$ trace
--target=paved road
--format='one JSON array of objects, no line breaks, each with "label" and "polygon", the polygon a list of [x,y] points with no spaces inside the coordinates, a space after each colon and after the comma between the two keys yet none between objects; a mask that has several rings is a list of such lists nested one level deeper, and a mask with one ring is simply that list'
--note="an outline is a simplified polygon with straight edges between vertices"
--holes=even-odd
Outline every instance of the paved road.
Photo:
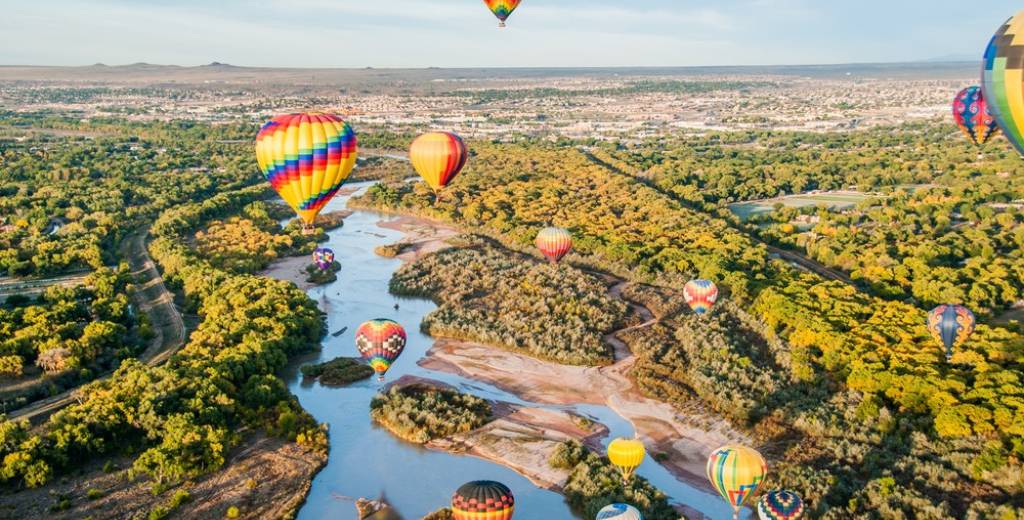
[{"label": "paved road", "polygon": [[[152,325],[155,335],[150,344],[139,358],[143,363],[152,366],[162,363],[183,346],[186,338],[186,329],[180,313],[174,305],[173,296],[166,288],[159,272],[150,257],[146,248],[147,228],[126,238],[121,245],[122,258],[127,258],[135,283],[131,296],[132,302],[138,310],[147,314]],[[51,414],[75,401],[78,397],[76,388],[63,393],[31,404],[7,414],[10,419],[27,419],[34,422],[41,421]],[[112,373],[107,373],[96,380],[109,378]]]}]

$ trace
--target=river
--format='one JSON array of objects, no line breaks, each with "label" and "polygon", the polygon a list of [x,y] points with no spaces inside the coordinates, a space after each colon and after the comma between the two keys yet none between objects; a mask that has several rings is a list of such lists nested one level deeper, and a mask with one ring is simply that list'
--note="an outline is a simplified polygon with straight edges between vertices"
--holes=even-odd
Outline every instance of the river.
[{"label": "river", "polygon": [[[336,282],[307,291],[326,313],[330,333],[348,327],[339,337],[325,336],[320,351],[292,361],[283,377],[304,408],[319,421],[330,426],[330,453],[328,463],[314,480],[306,502],[298,514],[298,519],[357,519],[356,511],[350,497],[384,498],[407,520],[416,520],[430,512],[447,506],[455,489],[469,480],[492,479],[508,484],[516,498],[516,519],[576,519],[560,494],[534,486],[528,479],[501,465],[466,455],[454,455],[430,450],[399,440],[369,420],[369,402],[382,385],[373,378],[344,387],[329,387],[303,380],[298,368],[303,364],[326,361],[341,356],[355,357],[354,331],[363,320],[388,317],[401,323],[409,334],[406,350],[386,375],[391,382],[406,374],[438,380],[484,398],[537,407],[575,411],[607,426],[611,433],[605,442],[617,436],[632,437],[634,432],[631,424],[606,406],[588,405],[563,407],[531,403],[486,383],[424,368],[417,364],[431,346],[433,339],[418,331],[422,318],[436,307],[430,300],[400,298],[390,294],[387,287],[392,273],[402,265],[400,260],[376,256],[374,247],[394,243],[404,236],[399,232],[377,226],[378,222],[394,218],[373,212],[357,210],[345,220],[344,227],[331,231],[325,246],[333,249],[342,267]],[[682,503],[712,518],[731,518],[731,510],[718,496],[685,484],[649,457],[637,472],[669,495],[674,502]],[[345,209],[349,195],[339,195],[327,205],[326,211]],[[360,183],[353,186],[364,189],[373,183]]]}]

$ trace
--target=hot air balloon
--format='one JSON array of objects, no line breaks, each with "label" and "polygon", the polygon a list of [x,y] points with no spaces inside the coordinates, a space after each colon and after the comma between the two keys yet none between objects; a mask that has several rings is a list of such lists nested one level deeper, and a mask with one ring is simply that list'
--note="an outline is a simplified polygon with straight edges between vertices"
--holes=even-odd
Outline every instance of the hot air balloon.
[{"label": "hot air balloon", "polygon": [[484,2],[491,11],[499,20],[499,27],[506,27],[506,20],[519,5],[522,0],[484,0]]},{"label": "hot air balloon", "polygon": [[766,477],[767,471],[767,465],[765,459],[754,449],[742,446],[724,446],[712,452],[707,463],[707,475],[712,485],[732,507],[734,511],[733,519],[738,519],[741,508],[751,500]]},{"label": "hot air balloon", "polygon": [[594,520],[643,520],[643,517],[639,510],[628,504],[615,503],[606,506],[599,511]]},{"label": "hot air balloon", "polygon": [[509,520],[513,517],[515,500],[511,490],[503,484],[495,481],[472,481],[461,486],[452,497],[451,506],[453,516],[455,520]]},{"label": "hot air balloon", "polygon": [[358,350],[363,357],[376,372],[380,381],[384,381],[384,376],[392,364],[401,354],[405,347],[407,338],[404,328],[395,321],[388,319],[375,319],[363,323],[356,331],[356,345]]},{"label": "hot air balloon", "polygon": [[547,257],[552,264],[556,263],[569,252],[572,246],[572,235],[566,230],[561,228],[549,227],[540,231],[537,236],[535,242],[537,247],[545,257]]},{"label": "hot air balloon", "polygon": [[947,361],[951,359],[953,354],[953,348],[962,345],[974,331],[976,322],[974,315],[971,311],[960,305],[945,304],[940,305],[929,312],[926,325],[933,338],[945,346],[945,352]]},{"label": "hot air balloon", "polygon": [[780,490],[766,493],[759,499],[757,507],[758,513],[761,520],[796,520],[802,518],[805,512],[805,507],[803,501],[797,494],[790,491]]},{"label": "hot air balloon", "polygon": [[313,253],[313,261],[319,269],[326,271],[328,269],[333,265],[335,258],[335,253],[330,248],[317,248]]},{"label": "hot air balloon", "polygon": [[1024,10],[1006,21],[997,31],[991,40],[984,54],[982,84],[983,96],[1003,133],[1020,154],[1024,156],[1024,86],[1022,86],[1022,74],[1024,74],[1024,62],[1021,58],[1021,40],[1024,36]]},{"label": "hot air balloon", "polygon": [[980,146],[984,144],[998,131],[998,127],[986,103],[980,87],[972,86],[961,90],[953,102],[953,116],[958,127],[975,145]]},{"label": "hot air balloon", "polygon": [[712,281],[701,279],[697,279],[686,283],[683,289],[684,297],[686,302],[696,314],[701,315],[706,314],[716,302],[719,292],[717,287]]},{"label": "hot air balloon", "polygon": [[607,451],[608,457],[612,464],[618,468],[622,474],[624,484],[628,482],[637,468],[643,462],[645,455],[645,448],[642,442],[636,439],[615,438],[608,446]]},{"label": "hot air balloon", "polygon": [[454,179],[466,164],[468,156],[468,151],[462,139],[454,133],[448,132],[432,132],[421,135],[414,140],[410,148],[409,154],[410,160],[414,168],[423,179],[434,191],[436,195]]},{"label": "hot air balloon", "polygon": [[304,232],[311,235],[316,216],[347,179],[356,162],[357,150],[357,140],[354,132],[345,121],[334,115],[315,113],[304,113],[279,116],[264,124],[257,136],[255,148],[258,164],[264,176],[281,197],[294,209],[304,222]]}]

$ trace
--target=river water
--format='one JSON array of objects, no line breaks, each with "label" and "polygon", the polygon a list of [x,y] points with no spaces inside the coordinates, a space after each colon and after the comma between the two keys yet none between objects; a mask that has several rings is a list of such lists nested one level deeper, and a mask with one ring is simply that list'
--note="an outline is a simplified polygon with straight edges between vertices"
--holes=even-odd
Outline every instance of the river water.
[{"label": "river water", "polygon": [[[391,382],[406,374],[439,380],[480,397],[536,407],[573,410],[607,426],[612,434],[603,442],[619,436],[632,437],[634,432],[630,423],[605,406],[585,405],[562,407],[527,402],[490,384],[422,368],[417,364],[434,342],[418,330],[422,318],[437,307],[430,300],[398,298],[387,291],[391,274],[401,266],[401,260],[377,257],[374,247],[394,243],[403,237],[402,233],[377,226],[380,221],[395,218],[368,211],[356,211],[345,220],[344,227],[331,231],[325,246],[333,249],[342,267],[336,282],[307,291],[327,314],[329,333],[348,328],[340,337],[326,336],[319,351],[291,362],[284,378],[304,408],[320,422],[330,425],[330,453],[327,465],[315,478],[305,504],[298,513],[299,520],[328,519],[357,520],[352,497],[384,498],[407,520],[417,520],[428,513],[448,505],[453,491],[466,481],[484,479],[499,480],[511,488],[516,499],[516,519],[533,520],[576,519],[560,494],[535,487],[528,479],[503,466],[477,458],[428,450],[396,438],[370,421],[368,405],[381,386],[374,377],[345,387],[328,387],[304,380],[298,370],[302,364],[326,361],[341,356],[358,357],[354,344],[354,331],[364,320],[387,317],[402,324],[409,335],[405,351],[386,376]],[[649,456],[637,472],[669,495],[674,502],[683,503],[714,519],[731,517],[731,510],[719,497],[679,481]],[[345,209],[349,196],[338,196],[328,204],[326,211]],[[360,183],[353,186],[364,189],[373,183]]]}]

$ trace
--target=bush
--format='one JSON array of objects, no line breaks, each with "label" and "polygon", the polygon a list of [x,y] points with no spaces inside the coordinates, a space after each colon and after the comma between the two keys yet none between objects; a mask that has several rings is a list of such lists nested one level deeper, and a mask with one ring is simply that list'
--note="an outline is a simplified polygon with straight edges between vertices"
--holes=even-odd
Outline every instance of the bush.
[{"label": "bush", "polygon": [[342,385],[368,378],[374,374],[374,370],[368,365],[354,358],[340,357],[318,365],[303,365],[300,370],[305,377],[318,378],[321,384],[332,385]]},{"label": "bush", "polygon": [[487,402],[477,397],[446,388],[440,388],[419,384],[400,387],[392,387],[388,392],[376,395],[371,402],[371,417],[396,435],[408,441],[422,444],[434,439],[470,431],[483,425],[491,419],[492,409]]}]

